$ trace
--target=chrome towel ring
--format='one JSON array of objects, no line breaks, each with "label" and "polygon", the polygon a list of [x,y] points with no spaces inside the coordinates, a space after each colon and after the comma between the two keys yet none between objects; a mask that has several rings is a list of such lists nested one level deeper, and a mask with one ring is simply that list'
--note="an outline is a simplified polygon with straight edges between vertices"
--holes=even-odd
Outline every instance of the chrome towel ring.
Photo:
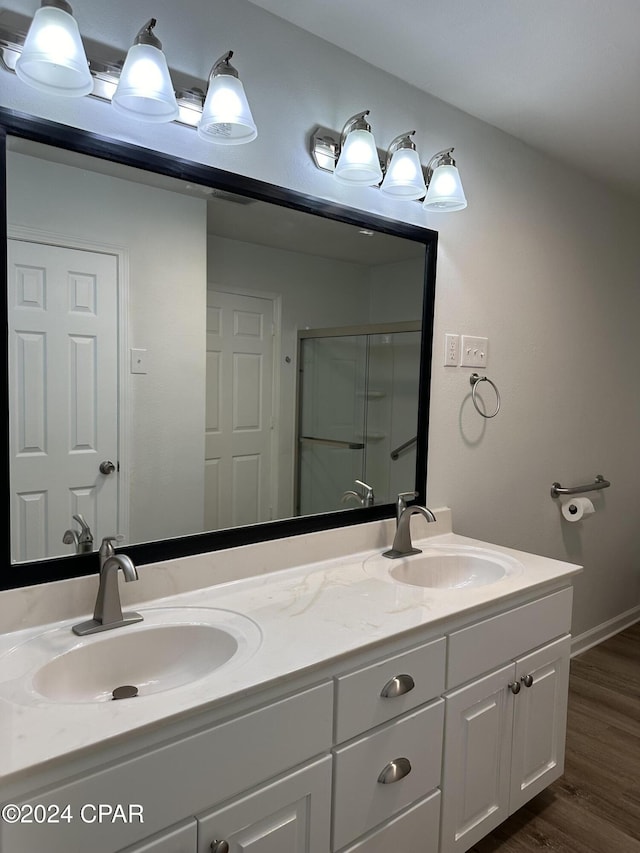
[{"label": "chrome towel ring", "polygon": [[[500,395],[497,387],[493,381],[486,376],[480,376],[476,373],[473,373],[470,377],[470,383],[472,387],[472,401],[475,408],[482,417],[489,419],[495,417],[498,413],[500,409],[501,403]],[[478,405],[478,402],[476,398],[477,387],[480,382],[488,382],[494,389],[496,397],[496,407],[494,412],[490,414],[486,414]]]}]

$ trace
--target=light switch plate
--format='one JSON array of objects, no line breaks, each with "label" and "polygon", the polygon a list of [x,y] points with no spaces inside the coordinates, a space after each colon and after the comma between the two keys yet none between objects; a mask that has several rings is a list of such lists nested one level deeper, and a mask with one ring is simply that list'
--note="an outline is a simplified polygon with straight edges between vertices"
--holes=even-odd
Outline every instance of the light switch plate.
[{"label": "light switch plate", "polygon": [[461,352],[462,356],[460,364],[464,367],[486,367],[488,359],[488,351],[489,343],[488,338],[466,335],[462,335],[461,342]]}]

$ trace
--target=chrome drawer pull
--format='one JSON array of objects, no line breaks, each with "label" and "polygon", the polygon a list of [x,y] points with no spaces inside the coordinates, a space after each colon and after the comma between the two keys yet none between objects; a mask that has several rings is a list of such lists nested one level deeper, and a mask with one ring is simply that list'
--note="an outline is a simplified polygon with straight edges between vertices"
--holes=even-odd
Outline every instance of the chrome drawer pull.
[{"label": "chrome drawer pull", "polygon": [[380,696],[383,698],[395,698],[411,691],[415,686],[414,678],[407,674],[400,674],[388,681],[382,689]]},{"label": "chrome drawer pull", "polygon": [[384,767],[379,776],[377,781],[382,784],[390,784],[399,781],[411,772],[411,765],[409,760],[403,756],[390,762]]}]

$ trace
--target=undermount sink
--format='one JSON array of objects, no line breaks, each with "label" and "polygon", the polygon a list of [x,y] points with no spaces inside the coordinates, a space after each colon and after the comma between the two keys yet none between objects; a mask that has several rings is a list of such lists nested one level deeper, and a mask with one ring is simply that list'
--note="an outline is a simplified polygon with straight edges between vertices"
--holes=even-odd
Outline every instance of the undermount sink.
[{"label": "undermount sink", "polygon": [[512,575],[521,573],[523,567],[518,561],[505,554],[480,547],[440,544],[426,547],[418,554],[394,560],[378,557],[368,560],[364,567],[371,574],[407,585],[442,590],[472,589],[496,583]]},{"label": "undermount sink", "polygon": [[94,703],[120,698],[116,688],[131,688],[122,692],[127,697],[146,696],[181,687],[246,661],[260,647],[262,636],[259,627],[250,619],[235,612],[211,608],[169,607],[141,610],[142,622],[81,638],[76,637],[69,626],[52,629],[11,650],[2,660],[3,668],[9,667],[8,675],[25,675],[27,692],[57,703]]}]

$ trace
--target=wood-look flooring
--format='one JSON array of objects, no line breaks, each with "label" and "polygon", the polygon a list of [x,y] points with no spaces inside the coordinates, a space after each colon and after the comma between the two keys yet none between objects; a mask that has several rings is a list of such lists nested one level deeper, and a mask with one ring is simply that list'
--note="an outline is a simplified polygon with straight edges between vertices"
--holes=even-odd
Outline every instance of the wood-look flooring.
[{"label": "wood-look flooring", "polygon": [[539,850],[548,853],[640,853],[640,622],[572,660],[570,674],[567,745],[564,775],[472,848],[470,853],[532,853]]}]

